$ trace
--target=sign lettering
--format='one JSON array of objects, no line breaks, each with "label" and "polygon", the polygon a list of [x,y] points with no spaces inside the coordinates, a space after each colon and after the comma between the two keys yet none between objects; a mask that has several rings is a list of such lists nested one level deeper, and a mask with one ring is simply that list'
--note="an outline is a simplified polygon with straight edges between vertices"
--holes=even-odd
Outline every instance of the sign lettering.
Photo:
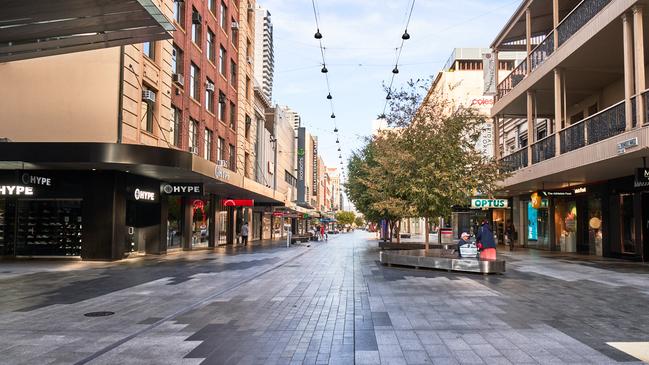
[{"label": "sign lettering", "polygon": [[37,185],[48,186],[52,186],[52,182],[51,178],[39,176],[31,175],[28,173],[23,173],[21,179],[24,184]]},{"label": "sign lettering", "polygon": [[168,195],[203,195],[203,184],[199,183],[170,183],[168,184],[162,184],[162,192]]},{"label": "sign lettering", "polygon": [[155,198],[155,193],[138,189],[136,188],[134,192],[134,196],[135,200],[139,201],[140,200],[153,201],[157,200]]},{"label": "sign lettering", "polygon": [[471,199],[471,209],[480,209],[501,208],[508,208],[508,199]]},{"label": "sign lettering", "polygon": [[5,196],[33,196],[34,194],[33,187],[28,186],[14,185],[0,185],[0,195]]}]

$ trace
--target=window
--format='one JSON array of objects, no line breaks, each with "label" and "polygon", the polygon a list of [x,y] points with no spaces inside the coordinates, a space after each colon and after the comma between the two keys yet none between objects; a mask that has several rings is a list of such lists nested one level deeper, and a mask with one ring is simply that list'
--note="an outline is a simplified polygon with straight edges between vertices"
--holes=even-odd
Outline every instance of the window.
[{"label": "window", "polygon": [[227,56],[226,58],[227,53],[224,47],[220,45],[219,56],[219,62],[220,72],[225,78],[226,76],[226,68]]},{"label": "window", "polygon": [[237,78],[237,66],[234,60],[231,59],[230,68],[231,73],[230,82],[232,86],[236,88]]},{"label": "window", "polygon": [[184,74],[183,69],[183,51],[175,44],[173,44],[172,55],[172,64],[171,64],[173,72],[177,74]]},{"label": "window", "polygon": [[205,100],[205,104],[206,110],[211,111],[209,112],[214,113],[214,83],[208,78],[207,77],[206,83]]},{"label": "window", "polygon": [[236,165],[236,153],[235,146],[231,144],[229,146],[229,162],[228,162],[230,170],[235,171]]},{"label": "window", "polygon": [[215,35],[208,27],[206,39],[207,55],[209,60],[213,63],[217,62],[216,61],[215,56],[216,58],[215,49]]},{"label": "window", "polygon": [[225,116],[226,110],[225,112],[226,106],[226,99],[225,94],[221,91],[219,91],[219,98],[218,113],[218,117],[220,121],[225,122]]},{"label": "window", "polygon": [[232,44],[237,45],[238,43],[238,23],[233,17],[230,24],[233,25],[231,31],[231,40]]},{"label": "window", "polygon": [[200,48],[201,48],[201,26],[202,20],[200,15],[196,9],[192,7],[192,19],[191,38],[194,43]]},{"label": "window", "polygon": [[220,24],[223,30],[226,30],[227,28],[227,8],[224,2],[222,0],[221,5],[221,11]]},{"label": "window", "polygon": [[244,176],[248,178],[250,178],[249,167],[249,161],[250,157],[249,153],[246,152],[244,155]]},{"label": "window", "polygon": [[252,47],[250,39],[247,39],[246,42],[246,56],[249,63],[252,59]]},{"label": "window", "polygon": [[190,97],[199,102],[200,104],[200,69],[192,62],[190,66]]},{"label": "window", "polygon": [[141,129],[146,131],[153,134],[154,111],[156,96],[155,91],[143,84],[143,89],[141,105]]},{"label": "window", "polygon": [[190,152],[193,153],[197,154],[198,152],[198,122],[190,118],[189,129],[189,142]]},{"label": "window", "polygon": [[212,14],[214,14],[215,17],[217,14],[216,4],[216,0],[208,0],[208,8]]},{"label": "window", "polygon": [[225,140],[219,136],[218,141],[217,160],[221,161],[225,160]]},{"label": "window", "polygon": [[246,83],[245,87],[246,99],[248,99],[248,101],[251,97],[251,81],[250,77],[246,76]]},{"label": "window", "polygon": [[185,1],[183,1],[174,1],[173,6],[173,17],[176,23],[182,27],[180,28],[184,28]]},{"label": "window", "polygon": [[178,107],[172,106],[172,119],[170,125],[170,132],[169,134],[170,138],[170,142],[173,146],[180,147],[180,124],[182,116],[181,111]]},{"label": "window", "polygon": [[152,60],[155,60],[155,43],[153,42],[147,42],[143,43],[143,52],[145,56]]},{"label": "window", "polygon": [[236,106],[234,103],[230,102],[230,116],[229,125],[231,129],[235,129],[236,123]]},{"label": "window", "polygon": [[285,182],[294,187],[298,186],[297,185],[297,180],[289,171],[285,170]]},{"label": "window", "polygon": [[213,132],[210,130],[206,128],[205,130],[204,143],[204,150],[203,157],[207,160],[211,160],[212,150],[212,140]]},{"label": "window", "polygon": [[248,140],[249,140],[250,134],[250,130],[252,122],[252,121],[251,117],[246,114],[245,117],[245,139]]}]

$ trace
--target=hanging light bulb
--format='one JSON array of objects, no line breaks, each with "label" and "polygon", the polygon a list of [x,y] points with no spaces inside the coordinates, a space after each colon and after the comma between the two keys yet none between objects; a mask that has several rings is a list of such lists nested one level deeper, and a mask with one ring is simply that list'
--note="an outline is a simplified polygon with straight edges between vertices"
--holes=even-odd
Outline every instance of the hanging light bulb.
[{"label": "hanging light bulb", "polygon": [[391,100],[392,99],[390,94],[389,91],[386,97],[386,100]]},{"label": "hanging light bulb", "polygon": [[395,67],[392,71],[393,74],[398,74],[399,72],[398,68],[396,65]]},{"label": "hanging light bulb", "polygon": [[319,28],[318,28],[314,36],[315,39],[322,39],[322,35],[319,30]]},{"label": "hanging light bulb", "polygon": [[404,32],[403,36],[402,34],[402,39],[405,40],[411,39],[410,38],[410,36],[406,29]]},{"label": "hanging light bulb", "polygon": [[331,100],[333,98],[331,94],[329,93],[326,98],[329,100]]},{"label": "hanging light bulb", "polygon": [[340,158],[342,159],[342,156],[340,154],[339,157]]},{"label": "hanging light bulb", "polygon": [[328,71],[328,70],[324,64],[323,65],[323,66],[321,70],[322,73],[327,73]]},{"label": "hanging light bulb", "polygon": [[338,129],[336,128],[334,128],[334,133],[338,133]]},{"label": "hanging light bulb", "polygon": [[342,151],[340,150],[342,149],[338,148],[338,152]]},{"label": "hanging light bulb", "polygon": [[331,115],[332,120],[334,117],[335,119],[335,115],[333,112]]},{"label": "hanging light bulb", "polygon": [[337,137],[336,143],[339,143],[339,139]]}]

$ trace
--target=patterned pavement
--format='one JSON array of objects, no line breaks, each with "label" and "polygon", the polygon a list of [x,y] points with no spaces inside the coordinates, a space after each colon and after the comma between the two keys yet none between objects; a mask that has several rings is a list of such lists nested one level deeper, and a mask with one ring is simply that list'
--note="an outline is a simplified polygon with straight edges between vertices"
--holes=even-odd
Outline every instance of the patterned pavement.
[{"label": "patterned pavement", "polygon": [[[609,261],[578,260],[572,257],[545,257],[532,253],[507,253],[508,271],[505,275],[486,276],[379,266],[377,243],[365,231],[335,236],[329,242],[289,248],[271,245],[241,250],[221,249],[141,258],[115,263],[0,262],[0,364],[617,364],[638,364],[642,363],[606,342],[649,342],[649,271],[646,265]],[[85,317],[85,312],[110,311],[116,314],[104,317]]]}]

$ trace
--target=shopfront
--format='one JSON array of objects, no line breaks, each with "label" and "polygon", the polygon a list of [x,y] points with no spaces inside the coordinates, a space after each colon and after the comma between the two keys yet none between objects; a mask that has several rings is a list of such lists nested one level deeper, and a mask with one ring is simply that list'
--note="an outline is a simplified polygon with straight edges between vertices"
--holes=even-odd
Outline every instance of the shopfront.
[{"label": "shopfront", "polygon": [[453,207],[452,217],[451,217],[453,236],[454,241],[460,238],[461,233],[466,232],[473,236],[475,236],[481,223],[485,221],[489,223],[492,228],[497,243],[501,244],[505,242],[505,229],[506,225],[511,219],[511,214],[510,203],[508,199],[497,199],[473,198],[469,207]]}]

